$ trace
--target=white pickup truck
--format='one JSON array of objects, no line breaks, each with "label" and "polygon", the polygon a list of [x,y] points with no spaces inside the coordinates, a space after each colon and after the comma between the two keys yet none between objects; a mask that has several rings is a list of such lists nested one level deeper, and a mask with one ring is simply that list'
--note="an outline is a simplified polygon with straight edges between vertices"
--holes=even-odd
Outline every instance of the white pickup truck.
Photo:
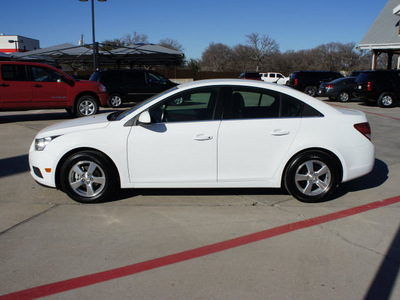
[{"label": "white pickup truck", "polygon": [[286,77],[280,73],[270,72],[266,73],[260,73],[261,77],[262,80],[267,82],[281,84],[281,85],[285,85],[288,83],[289,79],[289,77]]}]

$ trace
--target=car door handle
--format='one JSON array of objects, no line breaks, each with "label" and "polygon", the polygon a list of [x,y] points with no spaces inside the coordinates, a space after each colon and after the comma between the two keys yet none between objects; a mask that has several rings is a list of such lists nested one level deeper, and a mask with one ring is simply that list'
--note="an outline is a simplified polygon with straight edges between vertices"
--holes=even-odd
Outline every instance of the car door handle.
[{"label": "car door handle", "polygon": [[34,87],[38,88],[43,86],[39,84],[35,84]]},{"label": "car door handle", "polygon": [[206,135],[202,134],[197,135],[195,138],[194,136],[194,140],[199,141],[204,141],[213,139],[213,136]]},{"label": "car door handle", "polygon": [[0,85],[0,86],[4,87],[8,87],[10,85],[8,84],[4,83]]},{"label": "car door handle", "polygon": [[278,136],[282,136],[290,134],[290,131],[287,130],[278,129],[274,130],[271,134],[271,135]]}]

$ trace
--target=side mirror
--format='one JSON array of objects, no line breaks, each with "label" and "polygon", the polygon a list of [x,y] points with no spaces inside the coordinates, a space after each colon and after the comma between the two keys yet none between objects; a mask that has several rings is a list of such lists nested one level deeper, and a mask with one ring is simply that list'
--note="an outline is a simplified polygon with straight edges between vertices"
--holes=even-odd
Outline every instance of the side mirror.
[{"label": "side mirror", "polygon": [[141,113],[138,119],[139,124],[151,124],[151,117],[149,112],[147,111],[145,111]]}]

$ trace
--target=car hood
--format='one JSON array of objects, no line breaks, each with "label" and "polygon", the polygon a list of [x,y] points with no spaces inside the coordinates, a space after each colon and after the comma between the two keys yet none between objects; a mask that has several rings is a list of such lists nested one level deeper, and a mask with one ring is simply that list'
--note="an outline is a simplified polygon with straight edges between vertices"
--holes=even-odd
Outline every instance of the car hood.
[{"label": "car hood", "polygon": [[110,121],[107,118],[109,114],[101,114],[99,115],[79,118],[55,124],[45,128],[38,133],[37,138],[45,137],[50,136],[61,135],[77,131],[90,130],[99,128],[103,128],[109,125]]}]

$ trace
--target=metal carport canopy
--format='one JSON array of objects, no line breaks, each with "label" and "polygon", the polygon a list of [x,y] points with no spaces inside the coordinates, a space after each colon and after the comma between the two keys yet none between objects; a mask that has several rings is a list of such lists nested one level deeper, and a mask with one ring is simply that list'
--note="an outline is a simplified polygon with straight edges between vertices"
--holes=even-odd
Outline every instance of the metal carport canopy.
[{"label": "metal carport canopy", "polygon": [[[182,52],[166,48],[159,45],[149,44],[138,44],[110,50],[102,50],[103,45],[99,44],[98,60],[100,65],[156,65],[180,65],[184,59],[184,55]],[[11,59],[16,60],[54,61],[57,63],[78,63],[87,64],[93,62],[93,55],[92,44],[81,46],[77,46],[67,43],[45,48],[21,53],[15,53],[11,55]]]}]

